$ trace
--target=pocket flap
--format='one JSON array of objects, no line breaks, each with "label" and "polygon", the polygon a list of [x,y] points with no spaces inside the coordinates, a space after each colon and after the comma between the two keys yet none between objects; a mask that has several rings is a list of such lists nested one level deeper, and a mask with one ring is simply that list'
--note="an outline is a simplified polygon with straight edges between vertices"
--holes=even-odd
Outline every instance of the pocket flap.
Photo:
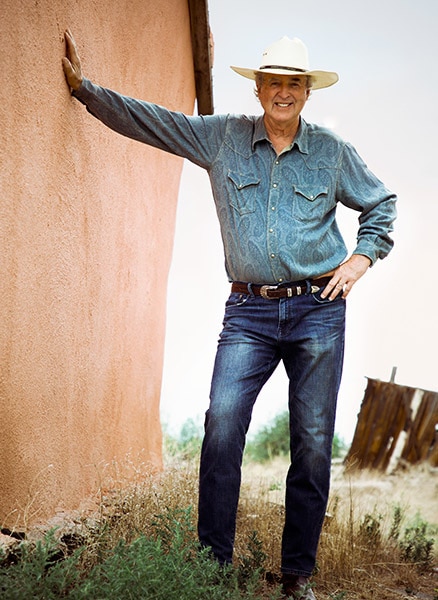
[{"label": "pocket flap", "polygon": [[254,175],[250,174],[244,174],[229,170],[228,173],[228,178],[233,182],[237,189],[242,189],[249,186],[253,185],[257,185],[260,183],[260,179],[257,179]]},{"label": "pocket flap", "polygon": [[316,186],[294,185],[293,187],[296,194],[303,196],[307,200],[312,202],[316,200],[320,196],[328,194],[328,187],[322,186],[314,187]]}]

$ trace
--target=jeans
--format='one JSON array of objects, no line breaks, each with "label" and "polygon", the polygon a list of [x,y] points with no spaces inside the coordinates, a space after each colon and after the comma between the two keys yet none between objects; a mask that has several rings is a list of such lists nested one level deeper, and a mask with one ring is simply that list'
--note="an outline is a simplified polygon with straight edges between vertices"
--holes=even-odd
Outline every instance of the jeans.
[{"label": "jeans", "polygon": [[232,559],[241,476],[242,457],[253,407],[259,392],[282,359],[289,379],[290,444],[291,464],[286,478],[285,521],[282,542],[282,573],[310,576],[315,565],[316,553],[328,499],[330,480],[331,455],[337,398],[343,362],[346,302],[339,296],[333,301],[323,300],[319,293],[272,300],[248,294],[231,293],[226,305],[223,327],[218,346],[211,386],[210,405],[206,415],[200,469],[198,532],[201,545],[209,547],[220,563],[230,563]]}]

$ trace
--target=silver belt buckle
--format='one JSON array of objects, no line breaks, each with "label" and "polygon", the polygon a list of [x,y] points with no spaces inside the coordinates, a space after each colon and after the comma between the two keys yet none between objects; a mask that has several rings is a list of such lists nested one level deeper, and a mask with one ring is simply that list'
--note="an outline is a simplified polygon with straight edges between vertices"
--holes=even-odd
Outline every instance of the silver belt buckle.
[{"label": "silver belt buckle", "polygon": [[278,286],[274,285],[262,285],[260,289],[260,295],[265,299],[274,299],[267,295],[267,292],[270,290],[277,290],[278,288]]}]

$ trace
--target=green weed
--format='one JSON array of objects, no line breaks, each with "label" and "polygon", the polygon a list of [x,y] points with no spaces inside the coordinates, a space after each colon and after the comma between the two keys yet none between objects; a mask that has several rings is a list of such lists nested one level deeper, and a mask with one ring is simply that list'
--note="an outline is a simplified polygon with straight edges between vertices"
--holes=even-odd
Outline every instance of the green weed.
[{"label": "green weed", "polygon": [[434,539],[429,536],[429,525],[417,514],[414,524],[406,528],[403,537],[399,542],[402,560],[408,562],[417,564],[420,569],[426,569],[431,565],[433,558],[433,553]]}]

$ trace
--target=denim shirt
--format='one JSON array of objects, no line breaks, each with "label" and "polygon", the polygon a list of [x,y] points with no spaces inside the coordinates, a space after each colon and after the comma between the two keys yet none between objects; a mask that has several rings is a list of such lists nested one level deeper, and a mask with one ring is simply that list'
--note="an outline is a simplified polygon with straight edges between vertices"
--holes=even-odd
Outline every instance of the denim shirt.
[{"label": "denim shirt", "polygon": [[296,281],[317,276],[336,268],[346,257],[347,249],[336,222],[336,209],[338,202],[359,212],[357,244],[353,253],[368,256],[372,264],[379,258],[384,258],[392,248],[393,242],[389,235],[395,216],[396,198],[368,168],[352,146],[327,129],[306,122],[301,117],[299,130],[291,146],[277,156],[268,138],[262,116],[224,115],[190,116],[150,103],[123,96],[84,79],[82,87],[72,94],[86,106],[88,111],[118,133],[187,159],[208,171],[222,234],[228,280],[268,284]]}]

